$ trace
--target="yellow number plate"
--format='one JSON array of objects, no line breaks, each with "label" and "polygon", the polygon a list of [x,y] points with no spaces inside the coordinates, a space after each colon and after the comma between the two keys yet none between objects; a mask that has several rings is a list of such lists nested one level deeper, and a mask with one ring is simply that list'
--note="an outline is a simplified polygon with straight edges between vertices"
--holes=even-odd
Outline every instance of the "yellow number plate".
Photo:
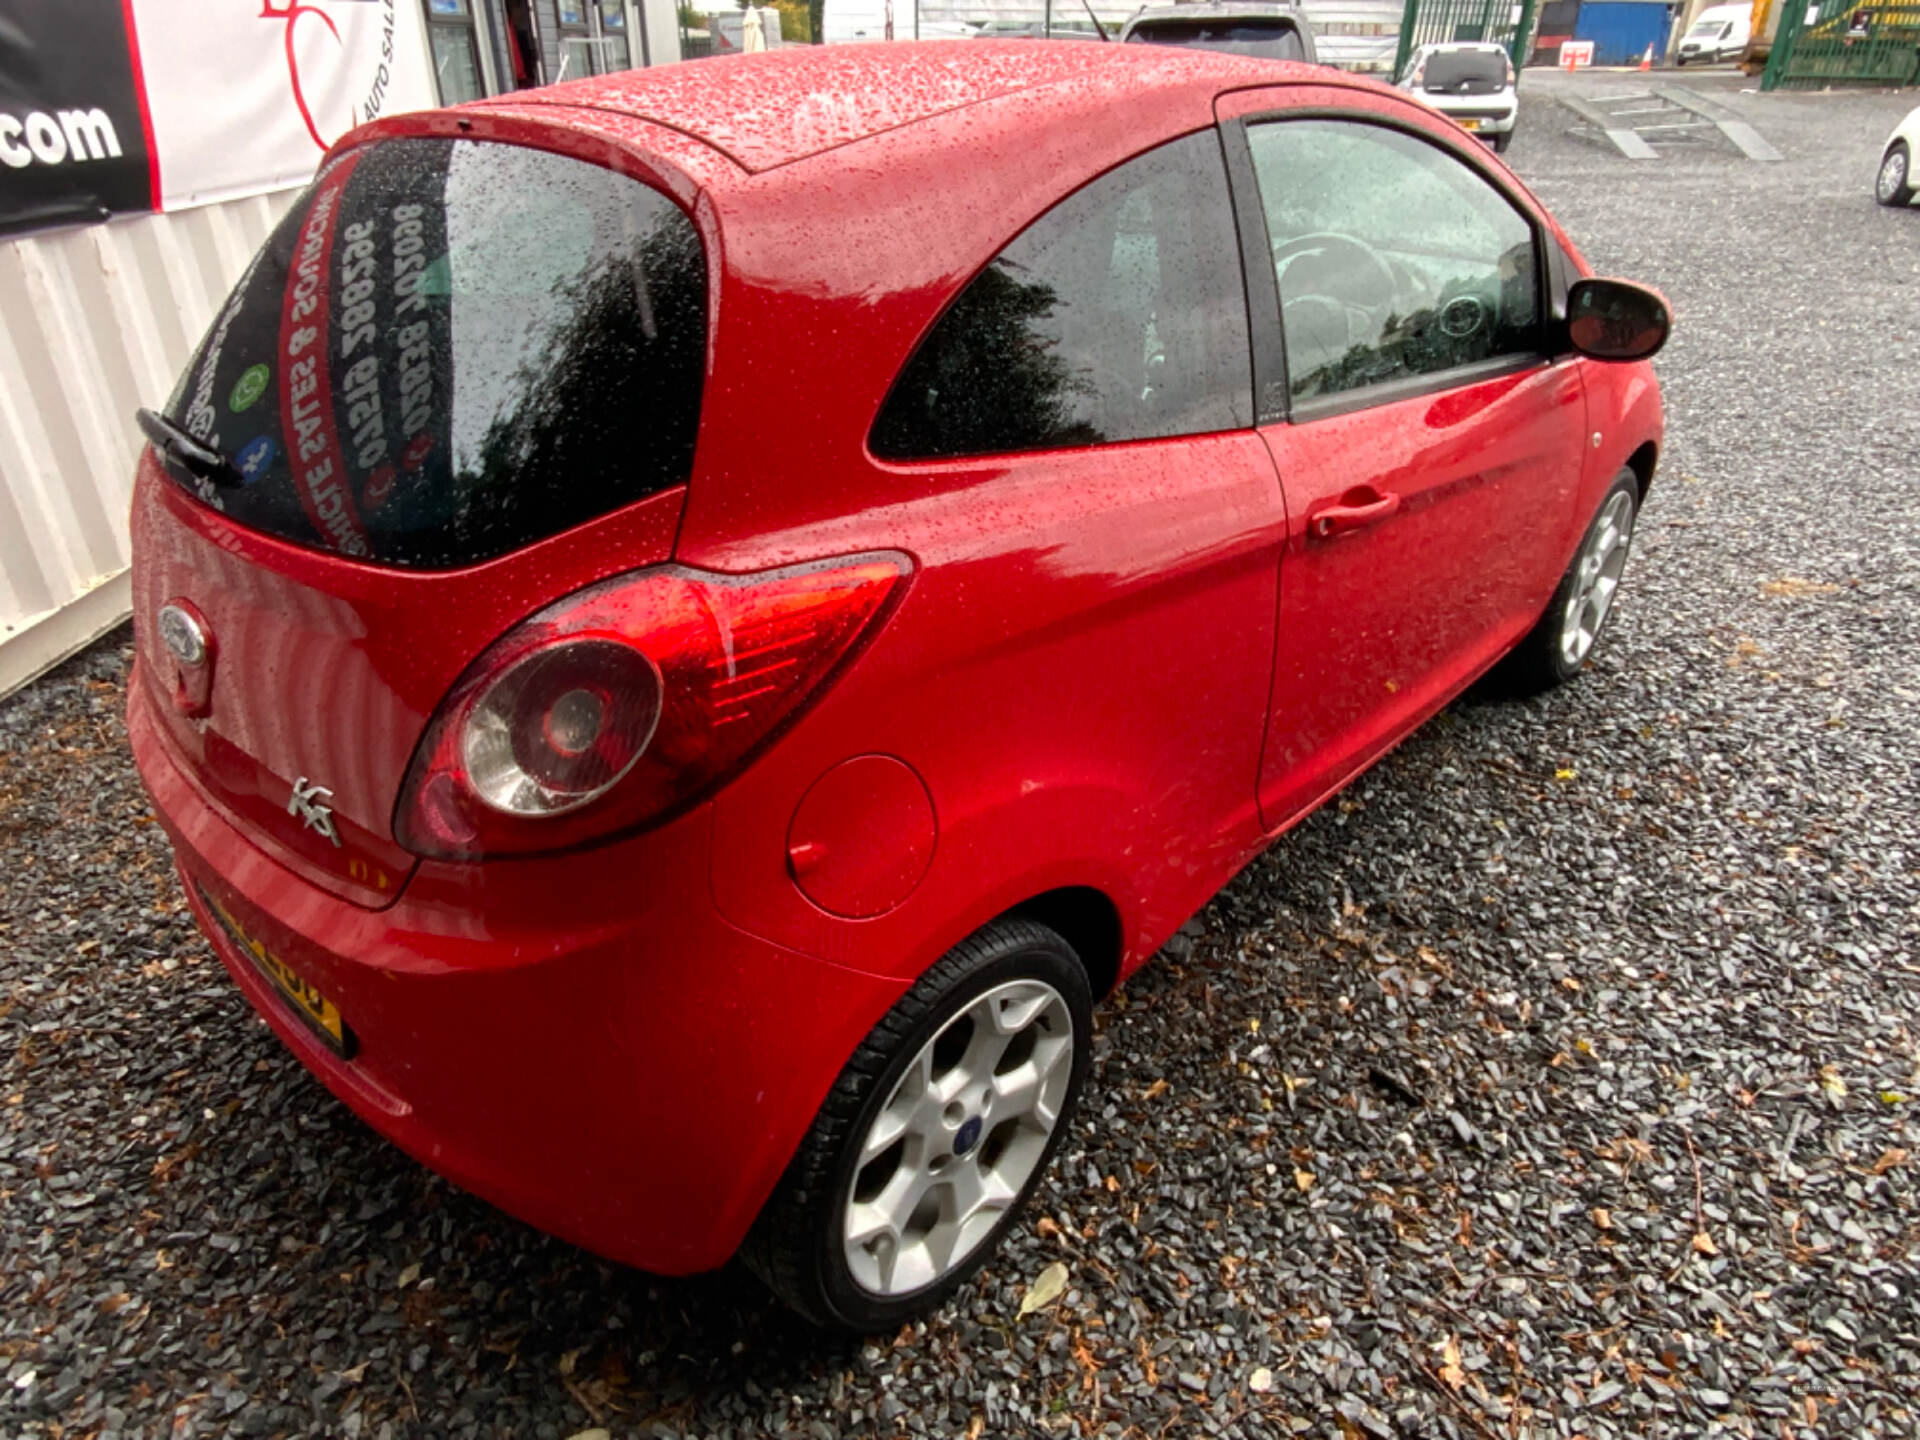
[{"label": "yellow number plate", "polygon": [[355,1038],[335,1005],[299,975],[293,968],[254,939],[222,906],[202,889],[201,895],[235,944],[251,959],[296,1014],[337,1054],[350,1059],[356,1047]]},{"label": "yellow number plate", "polygon": [[1478,131],[1481,127],[1481,121],[1477,119],[1464,119],[1457,122],[1464,129],[1468,131]]}]

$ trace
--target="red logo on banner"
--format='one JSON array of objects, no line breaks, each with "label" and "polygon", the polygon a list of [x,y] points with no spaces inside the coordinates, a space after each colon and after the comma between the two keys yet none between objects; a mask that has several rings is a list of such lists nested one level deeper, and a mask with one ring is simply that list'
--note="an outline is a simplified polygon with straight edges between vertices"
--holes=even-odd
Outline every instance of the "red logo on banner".
[{"label": "red logo on banner", "polygon": [[315,189],[296,244],[284,294],[279,338],[281,415],[286,448],[301,506],[318,533],[342,553],[358,557],[370,555],[370,543],[351,492],[335,419],[329,344],[331,328],[330,295],[330,261],[340,202],[358,156],[350,156],[324,173]]},{"label": "red logo on banner", "polygon": [[295,34],[299,21],[306,16],[314,16],[327,26],[337,45],[342,44],[338,29],[330,15],[317,6],[296,0],[280,0],[278,9],[274,0],[262,0],[261,19],[281,20],[285,22],[284,45],[292,96],[312,141],[324,152],[330,144],[320,133],[306,99],[295,49]]}]

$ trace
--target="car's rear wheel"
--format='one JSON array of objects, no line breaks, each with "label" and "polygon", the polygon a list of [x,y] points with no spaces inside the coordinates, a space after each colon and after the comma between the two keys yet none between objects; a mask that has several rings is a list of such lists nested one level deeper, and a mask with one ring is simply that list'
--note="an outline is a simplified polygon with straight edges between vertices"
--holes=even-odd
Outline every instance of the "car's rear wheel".
[{"label": "car's rear wheel", "polygon": [[1517,693],[1537,693],[1567,682],[1580,672],[1611,616],[1627,560],[1640,497],[1639,479],[1631,469],[1623,469],[1613,480],[1542,618],[1505,660],[1493,678],[1498,685]]},{"label": "car's rear wheel", "polygon": [[1073,949],[1057,933],[1032,921],[997,920],[954,949],[926,973],[879,1023],[848,1062],[742,1248],[742,1257],[783,1301],[817,1323],[867,1331],[887,1329],[936,1305],[985,1262],[1032,1192],[1070,1124],[1090,1056],[1092,998],[1086,973]]},{"label": "car's rear wheel", "polygon": [[1913,181],[1911,152],[1905,141],[1896,140],[1886,151],[1876,178],[1875,197],[1880,204],[1892,207],[1906,206],[1913,198],[1916,192]]}]

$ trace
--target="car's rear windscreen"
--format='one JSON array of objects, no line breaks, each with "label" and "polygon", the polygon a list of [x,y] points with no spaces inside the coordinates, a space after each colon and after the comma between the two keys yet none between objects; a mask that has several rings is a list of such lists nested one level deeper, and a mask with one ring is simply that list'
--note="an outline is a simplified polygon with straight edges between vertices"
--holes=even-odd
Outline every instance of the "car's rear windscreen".
[{"label": "car's rear windscreen", "polygon": [[1445,93],[1485,94],[1499,92],[1506,84],[1506,60],[1503,55],[1490,51],[1466,51],[1462,52],[1442,52],[1431,55],[1426,62],[1423,85],[1426,90]]},{"label": "car's rear windscreen", "polygon": [[1233,20],[1195,20],[1143,23],[1128,36],[1129,42],[1189,47],[1280,60],[1305,60],[1305,48],[1298,32],[1289,21]]},{"label": "car's rear windscreen", "polygon": [[703,249],[690,219],[665,196],[628,176],[546,151],[489,142],[421,138],[380,142],[333,160],[272,234],[213,323],[167,408],[167,417],[228,456],[242,484],[184,483],[239,524],[389,567],[451,568],[495,557],[688,479],[692,465],[705,365],[707,284]]}]

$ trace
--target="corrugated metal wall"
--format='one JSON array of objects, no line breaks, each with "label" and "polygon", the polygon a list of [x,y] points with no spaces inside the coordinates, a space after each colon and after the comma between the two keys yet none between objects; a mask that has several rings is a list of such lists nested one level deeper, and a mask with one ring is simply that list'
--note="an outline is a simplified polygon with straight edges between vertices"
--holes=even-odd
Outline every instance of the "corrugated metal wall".
[{"label": "corrugated metal wall", "polygon": [[139,443],[133,409],[162,403],[216,308],[298,189],[165,215],[146,215],[0,240],[0,695],[125,618],[127,611],[127,516],[130,476]]}]

